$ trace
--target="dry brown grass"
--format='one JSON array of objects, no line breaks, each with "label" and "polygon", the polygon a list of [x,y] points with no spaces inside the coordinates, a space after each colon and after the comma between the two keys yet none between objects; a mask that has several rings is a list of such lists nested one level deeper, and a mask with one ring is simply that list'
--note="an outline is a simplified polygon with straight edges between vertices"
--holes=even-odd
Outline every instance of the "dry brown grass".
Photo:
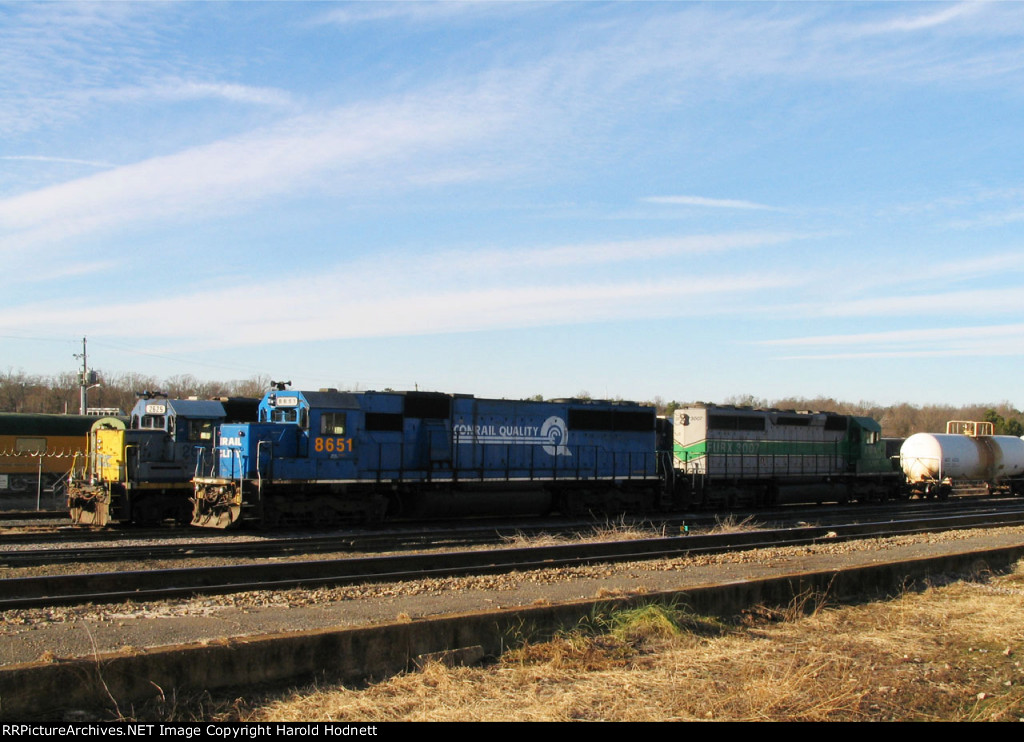
[{"label": "dry brown grass", "polygon": [[236,703],[221,716],[251,720],[609,720],[632,721],[713,719],[718,720],[1018,720],[1024,718],[1024,569],[1010,575],[954,583],[905,594],[890,601],[834,608],[808,597],[785,611],[753,611],[741,622],[728,625],[656,606],[610,617],[595,617],[575,631],[547,642],[523,645],[484,668],[452,668],[436,665],[363,689],[307,687],[280,698]]},{"label": "dry brown grass", "polygon": [[562,545],[574,542],[574,540],[560,534],[552,534],[545,532],[541,532],[533,534],[525,533],[518,531],[516,533],[502,537],[503,542],[508,546],[515,548],[525,548],[551,546]]},{"label": "dry brown grass", "polygon": [[723,518],[719,516],[715,516],[715,525],[710,528],[708,534],[722,534],[751,531],[761,529],[762,525],[751,516],[740,518],[731,514]]},{"label": "dry brown grass", "polygon": [[663,537],[667,534],[664,526],[656,527],[649,524],[639,524],[628,521],[623,515],[614,520],[607,520],[603,523],[594,525],[588,530],[571,536],[542,532],[535,534],[525,534],[520,532],[504,537],[505,544],[515,547],[538,547],[594,541],[615,541],[636,540]]},{"label": "dry brown grass", "polygon": [[607,520],[602,524],[595,525],[590,534],[583,534],[579,537],[583,540],[596,540],[605,541],[646,539],[663,537],[667,534],[665,526],[654,526],[650,524],[639,524],[628,521],[623,515],[614,520]]}]

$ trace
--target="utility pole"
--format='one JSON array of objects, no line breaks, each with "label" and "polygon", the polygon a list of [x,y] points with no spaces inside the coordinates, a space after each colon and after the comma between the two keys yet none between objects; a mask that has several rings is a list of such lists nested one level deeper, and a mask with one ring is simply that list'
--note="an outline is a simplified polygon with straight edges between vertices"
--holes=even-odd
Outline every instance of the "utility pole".
[{"label": "utility pole", "polygon": [[87,414],[87,389],[97,384],[98,377],[95,371],[90,372],[88,368],[87,357],[87,340],[83,335],[82,344],[82,354],[74,354],[74,357],[82,359],[82,367],[79,380],[80,390],[80,407],[79,414],[83,415]]}]

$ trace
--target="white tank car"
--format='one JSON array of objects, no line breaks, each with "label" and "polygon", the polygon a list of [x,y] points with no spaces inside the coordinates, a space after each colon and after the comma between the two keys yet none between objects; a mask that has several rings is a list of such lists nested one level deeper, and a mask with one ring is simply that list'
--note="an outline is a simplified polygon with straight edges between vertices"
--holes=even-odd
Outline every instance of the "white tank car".
[{"label": "white tank car", "polygon": [[919,433],[911,436],[902,444],[900,451],[901,468],[911,484],[941,482],[945,479],[983,481],[993,483],[1001,482],[1024,474],[1024,439],[1008,435],[972,437],[968,435]]}]

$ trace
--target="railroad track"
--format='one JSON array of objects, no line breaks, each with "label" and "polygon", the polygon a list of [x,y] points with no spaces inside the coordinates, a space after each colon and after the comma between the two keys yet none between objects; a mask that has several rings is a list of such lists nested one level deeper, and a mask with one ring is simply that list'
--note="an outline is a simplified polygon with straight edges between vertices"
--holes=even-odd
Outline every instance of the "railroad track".
[{"label": "railroad track", "polygon": [[[180,559],[215,558],[271,558],[295,555],[340,552],[401,551],[438,547],[438,539],[444,537],[452,541],[451,531],[396,535],[382,535],[370,536],[354,534],[276,538],[263,541],[162,544],[85,547],[70,549],[25,550],[0,553],[0,566],[14,568],[61,563],[77,563],[168,561]],[[457,541],[461,546],[501,543],[503,537],[492,528],[482,531],[469,531],[459,534]]]},{"label": "railroad track", "polygon": [[67,519],[67,515],[66,511],[51,510],[6,510],[0,509],[0,523],[8,521],[26,521]]},{"label": "railroad track", "polygon": [[854,524],[750,531],[717,535],[661,538],[472,551],[436,552],[334,560],[300,561],[78,575],[11,578],[0,581],[0,609],[130,601],[141,602],[199,595],[344,585],[361,582],[388,582],[429,577],[443,577],[638,560],[774,546],[787,546],[937,531],[1024,524],[1024,508],[994,513],[944,516]]},{"label": "railroad track", "polygon": [[35,523],[0,523],[0,545],[29,544],[60,544],[68,542],[87,542],[117,544],[127,539],[157,539],[169,541],[195,541],[223,539],[224,533],[188,527],[143,527],[101,529],[71,524],[66,518]]},{"label": "railroad track", "polygon": [[[196,529],[133,529],[96,531],[76,526],[65,526],[58,534],[23,532],[14,534],[0,533],[0,545],[91,541],[116,542],[111,546],[82,546],[77,543],[71,548],[31,549],[0,551],[0,567],[17,568],[55,564],[81,563],[166,561],[208,558],[268,558],[310,554],[353,552],[358,553],[438,548],[446,545],[450,548],[503,544],[519,536],[527,538],[540,534],[573,537],[601,525],[592,522],[563,520],[526,523],[510,526],[468,526],[464,523],[443,524],[435,528],[394,528],[386,530],[351,529],[322,535],[310,534],[294,537],[267,534],[259,540],[238,540],[238,536],[252,539],[250,532],[225,532]],[[848,523],[854,515],[858,521],[903,517],[925,510],[930,517],[937,512],[934,504],[907,503],[897,511],[891,507],[817,510],[801,508],[792,512],[766,511],[739,514],[738,519],[755,518],[776,522],[776,528],[791,526],[810,516],[817,516],[818,524],[833,522]],[[684,523],[695,530],[705,530],[717,526],[717,516],[701,516],[686,518],[667,518],[656,522],[636,520],[622,523],[674,535],[680,531]],[[989,513],[1006,504],[988,500],[947,503],[942,513],[960,515]],[[127,539],[138,541],[153,539],[160,543],[118,543]],[[1008,501],[1014,507],[1022,505],[1019,499]]]}]

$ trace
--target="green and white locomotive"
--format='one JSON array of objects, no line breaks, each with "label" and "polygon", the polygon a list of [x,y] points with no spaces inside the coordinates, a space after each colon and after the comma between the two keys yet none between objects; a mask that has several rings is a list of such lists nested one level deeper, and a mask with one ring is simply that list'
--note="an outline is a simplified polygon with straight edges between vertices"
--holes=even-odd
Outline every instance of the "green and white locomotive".
[{"label": "green and white locomotive", "polygon": [[880,425],[871,418],[843,415],[837,413],[722,406],[700,403],[675,410],[673,430],[674,499],[683,507],[760,507],[793,502],[815,502],[882,501],[900,495],[901,479],[886,454]]}]

